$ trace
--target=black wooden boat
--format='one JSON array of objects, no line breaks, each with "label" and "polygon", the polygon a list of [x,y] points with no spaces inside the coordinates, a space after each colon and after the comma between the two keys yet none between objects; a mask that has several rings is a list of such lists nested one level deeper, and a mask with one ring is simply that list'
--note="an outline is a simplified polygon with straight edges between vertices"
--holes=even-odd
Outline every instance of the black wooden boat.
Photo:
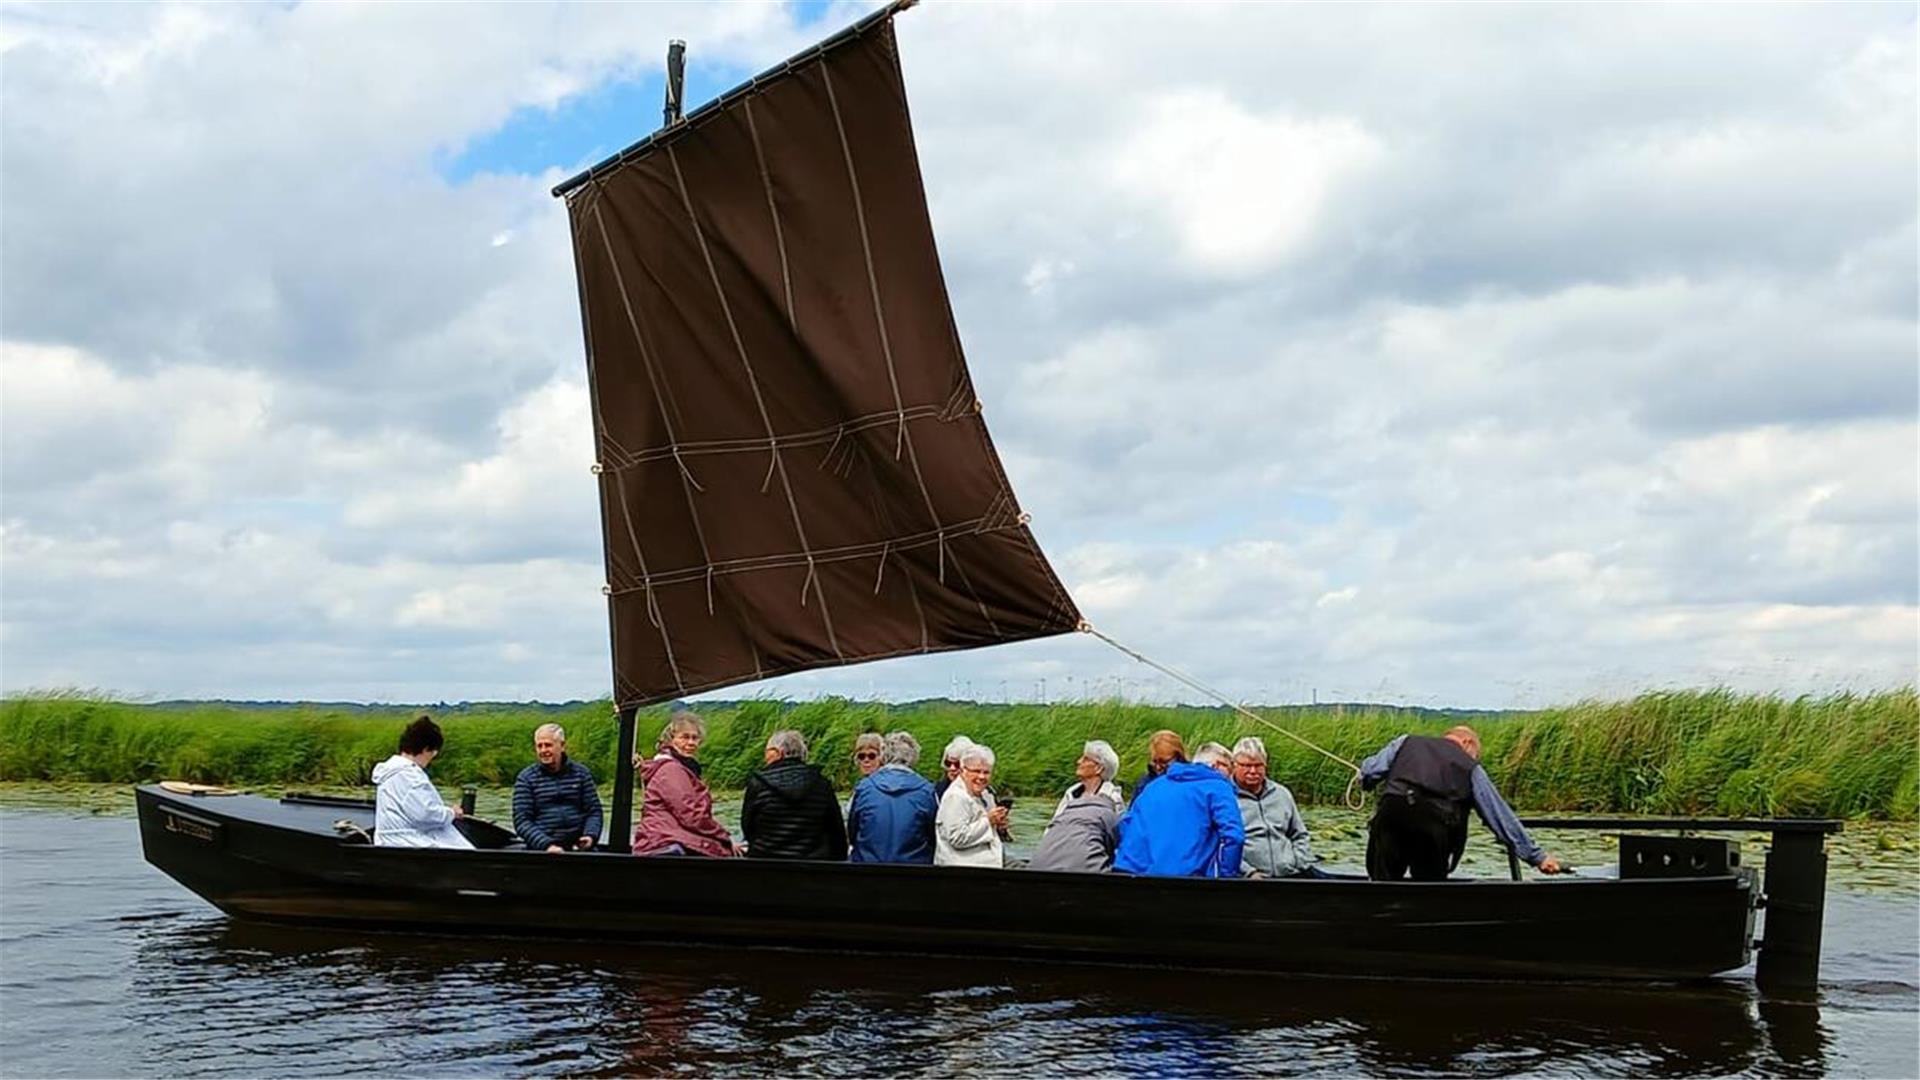
[{"label": "black wooden boat", "polygon": [[[635,715],[640,706],[790,672],[1091,630],[1043,555],[995,454],[960,346],[928,218],[893,28],[897,2],[683,118],[673,86],[664,128],[554,189],[567,200],[579,279],[603,527],[619,763],[605,852],[559,856],[516,850],[507,836],[475,833],[479,851],[380,849],[335,831],[336,820],[371,826],[371,807],[339,800],[137,792],[145,855],[155,865],[234,916],[326,925],[821,948],[863,948],[1376,976],[1671,980],[1707,977],[1748,963],[1759,892],[1755,874],[1710,840],[1625,843],[1620,879],[1376,884],[1358,880],[1210,881],[923,867],[627,857]],[[1824,858],[1818,825],[1776,833],[1772,932],[1759,974],[1808,986],[1816,973]]]},{"label": "black wooden boat", "polygon": [[1738,969],[1750,960],[1757,888],[1752,870],[1693,876],[1379,883],[1353,879],[1230,881],[743,859],[641,858],[613,853],[553,855],[521,849],[503,832],[470,834],[482,844],[510,845],[471,851],[379,848],[335,830],[338,820],[371,826],[371,804],[328,798],[180,795],[147,785],[137,795],[146,858],[231,915],[280,922],[429,932],[1047,958],[1057,960],[1368,976],[1572,980],[1688,980]]}]

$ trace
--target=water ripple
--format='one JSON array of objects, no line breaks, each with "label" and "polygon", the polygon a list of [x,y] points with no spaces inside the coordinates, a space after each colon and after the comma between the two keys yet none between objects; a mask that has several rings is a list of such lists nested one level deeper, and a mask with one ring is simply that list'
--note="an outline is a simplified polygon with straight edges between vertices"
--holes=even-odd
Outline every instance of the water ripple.
[{"label": "water ripple", "polygon": [[61,822],[68,848],[16,861],[12,841],[34,829],[0,829],[3,976],[0,980],[0,1073],[11,1075],[169,1074],[202,1076],[463,1075],[1089,1075],[1244,1076],[1584,1074],[1598,1076],[1912,1074],[1920,1070],[1920,959],[1911,902],[1837,897],[1830,917],[1826,984],[1817,1003],[1769,1002],[1738,981],[1664,990],[1339,981],[1058,967],[1037,964],[649,947],[609,951],[576,944],[279,930],[227,921],[142,864],[130,821],[109,818]]}]

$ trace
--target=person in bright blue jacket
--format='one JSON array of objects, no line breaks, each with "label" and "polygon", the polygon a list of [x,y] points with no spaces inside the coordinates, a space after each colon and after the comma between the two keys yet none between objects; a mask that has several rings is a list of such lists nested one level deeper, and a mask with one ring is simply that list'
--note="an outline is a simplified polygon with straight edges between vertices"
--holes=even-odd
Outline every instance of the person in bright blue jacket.
[{"label": "person in bright blue jacket", "polygon": [[913,771],[921,751],[917,740],[908,732],[895,732],[884,736],[881,767],[856,785],[848,813],[847,832],[852,862],[933,864],[935,851],[934,828],[938,806],[933,783]]},{"label": "person in bright blue jacket", "polygon": [[1119,872],[1157,876],[1238,877],[1245,834],[1232,783],[1210,758],[1219,758],[1219,766],[1230,767],[1230,757],[1222,746],[1209,745],[1196,753],[1194,763],[1172,762],[1161,777],[1137,794],[1129,812],[1119,821],[1119,839],[1113,866]]}]

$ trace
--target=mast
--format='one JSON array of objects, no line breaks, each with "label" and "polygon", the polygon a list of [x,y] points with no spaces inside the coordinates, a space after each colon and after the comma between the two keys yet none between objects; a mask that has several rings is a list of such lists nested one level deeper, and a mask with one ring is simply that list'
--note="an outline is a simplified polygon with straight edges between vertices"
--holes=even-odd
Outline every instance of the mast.
[{"label": "mast", "polygon": [[609,828],[607,850],[619,854],[628,854],[631,850],[633,811],[633,794],[635,770],[633,764],[637,706],[623,706],[616,709],[617,729],[615,752],[616,766],[611,824]]},{"label": "mast", "polygon": [[683,119],[684,61],[686,44],[684,40],[674,39],[669,41],[666,65],[666,78],[662,128],[669,128]]},{"label": "mast", "polygon": [[[637,724],[637,705],[617,707],[616,761],[615,788],[613,796],[612,827],[609,832],[609,850],[625,855],[631,851],[634,775],[633,761]],[[663,131],[683,121],[685,55],[686,43],[683,39],[669,39],[666,63],[662,127]]]}]

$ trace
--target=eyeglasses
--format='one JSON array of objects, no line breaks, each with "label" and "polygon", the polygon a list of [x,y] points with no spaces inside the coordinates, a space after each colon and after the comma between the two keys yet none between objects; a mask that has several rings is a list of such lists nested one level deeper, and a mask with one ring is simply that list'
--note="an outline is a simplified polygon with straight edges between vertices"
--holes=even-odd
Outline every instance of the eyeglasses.
[{"label": "eyeglasses", "polygon": [[870,760],[876,760],[879,756],[878,752],[868,751],[864,751],[854,754],[855,759],[863,761]]}]

